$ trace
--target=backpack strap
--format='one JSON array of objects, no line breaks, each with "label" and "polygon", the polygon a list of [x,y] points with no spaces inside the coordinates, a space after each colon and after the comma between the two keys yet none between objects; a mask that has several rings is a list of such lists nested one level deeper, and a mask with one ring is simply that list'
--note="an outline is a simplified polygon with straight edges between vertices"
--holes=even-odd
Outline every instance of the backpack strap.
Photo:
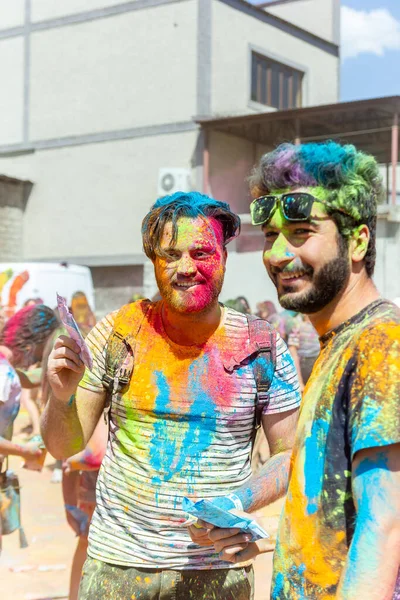
[{"label": "backpack strap", "polygon": [[132,374],[134,366],[134,354],[137,337],[148,312],[151,304],[149,300],[136,302],[123,306],[118,312],[115,318],[113,330],[107,342],[105,362],[105,372],[102,378],[103,387],[106,389],[106,399],[104,407],[104,416],[106,421],[111,408],[112,399],[113,395],[119,392],[129,384]]},{"label": "backpack strap", "polygon": [[225,368],[228,372],[232,372],[248,359],[254,357],[252,365],[257,391],[256,395],[254,425],[252,436],[252,448],[254,448],[255,439],[262,420],[262,414],[269,401],[269,389],[274,375],[276,362],[276,331],[267,321],[253,315],[246,315],[248,323],[249,337],[249,343],[238,355],[232,356],[224,363]]},{"label": "backpack strap", "polygon": [[254,423],[251,440],[251,456],[253,453],[257,435],[262,423],[262,416],[264,409],[269,404],[269,389],[274,375],[276,363],[276,331],[267,321],[247,314],[248,319],[250,346],[258,354],[252,364],[257,390],[255,406]]},{"label": "backpack strap", "polygon": [[276,363],[276,330],[265,320],[251,315],[247,315],[249,328],[250,349],[253,351],[252,354],[257,354],[256,358],[253,362],[253,369],[257,390],[255,421],[255,429],[259,428],[261,424],[262,413],[269,401],[269,396],[268,392],[274,375]]}]

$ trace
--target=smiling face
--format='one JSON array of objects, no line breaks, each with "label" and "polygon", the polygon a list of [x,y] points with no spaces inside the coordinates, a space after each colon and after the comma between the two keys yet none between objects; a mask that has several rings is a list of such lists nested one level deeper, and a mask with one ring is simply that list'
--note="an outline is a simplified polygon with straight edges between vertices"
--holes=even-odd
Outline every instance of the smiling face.
[{"label": "smiling face", "polygon": [[172,243],[172,222],[167,222],[164,228],[160,245],[163,255],[157,255],[154,261],[156,280],[162,297],[172,311],[181,313],[200,312],[207,310],[217,302],[223,283],[226,259],[226,251],[223,245],[223,234],[222,227],[218,221],[212,218],[191,218],[183,217],[177,220],[178,233],[176,243]]},{"label": "smiling face", "polygon": [[[276,287],[281,305],[285,308],[311,314],[319,311],[330,303],[345,287],[349,281],[351,266],[347,245],[339,235],[335,223],[327,214],[323,205],[316,202],[313,206],[310,219],[303,222],[289,222],[284,218],[280,209],[276,210],[269,223],[262,227],[265,237],[263,260],[269,275]],[[294,191],[313,191],[302,188]]]}]

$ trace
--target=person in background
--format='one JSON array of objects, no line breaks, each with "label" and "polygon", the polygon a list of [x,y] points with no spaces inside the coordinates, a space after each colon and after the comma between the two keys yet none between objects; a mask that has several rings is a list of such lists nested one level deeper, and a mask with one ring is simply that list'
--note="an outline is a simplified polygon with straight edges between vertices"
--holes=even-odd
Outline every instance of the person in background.
[{"label": "person in background", "polygon": [[24,301],[23,306],[23,307],[39,305],[44,303],[42,299],[43,298],[37,297],[33,298],[29,298]]},{"label": "person in background", "polygon": [[[22,388],[16,368],[25,369],[41,360],[46,341],[57,326],[56,316],[51,309],[43,305],[36,305],[23,308],[9,319],[0,335],[0,472],[6,456],[21,456],[25,461],[25,467],[34,470],[40,470],[42,466],[41,460],[43,452],[38,441],[21,445],[12,442],[13,423],[19,411],[21,392]],[[2,497],[0,491],[0,511],[2,503]],[[0,532],[0,547],[1,545],[1,530]]]},{"label": "person in background", "polygon": [[243,296],[236,297],[238,298],[228,300],[223,303],[227,306],[243,314],[251,314],[251,309],[247,299]]},{"label": "person in background", "polygon": [[84,338],[87,336],[87,335],[96,324],[96,318],[90,306],[85,293],[81,291],[78,291],[73,294],[71,302],[71,312]]},{"label": "person in background", "polygon": [[6,314],[3,306],[1,304],[0,307],[0,335],[3,330],[6,322]]},{"label": "person in background", "polygon": [[[28,388],[22,385],[22,389],[20,401],[21,407],[25,409],[29,416],[30,423],[25,430],[29,432],[29,437],[32,438],[40,435],[40,412],[38,407],[35,401],[35,395],[38,390],[33,387],[29,386]],[[29,375],[27,372],[27,378]]]},{"label": "person in background", "polygon": [[297,369],[300,387],[302,392],[311,374],[313,366],[320,352],[320,344],[318,334],[307,315],[303,315],[299,314],[295,320],[287,342],[289,350],[293,357]]},{"label": "person in background", "polygon": [[257,303],[257,308],[256,315],[268,321],[279,333],[282,338],[286,340],[287,338],[285,331],[285,324],[284,320],[281,316],[276,309],[275,304],[271,301],[265,301]]},{"label": "person in background", "polygon": [[[89,525],[95,508],[96,498],[96,485],[98,473],[106,449],[108,428],[102,415],[94,432],[85,449],[64,461],[57,460],[51,479],[52,483],[62,483],[62,488],[66,517],[68,523],[76,535],[78,539],[72,562],[70,578],[69,600],[76,600],[78,596],[79,585],[82,572],[82,568],[87,556],[88,535]],[[71,304],[71,310],[83,336],[86,337],[88,328],[95,318],[84,292],[76,292],[73,296]],[[49,356],[58,337],[67,333],[64,327],[59,325],[47,342],[44,352],[42,363],[43,368],[42,389],[41,394],[44,407],[47,403],[50,391],[47,376],[47,367]]]},{"label": "person in background", "polygon": [[63,461],[62,489],[67,521],[78,538],[77,544],[72,563],[70,579],[69,600],[77,600],[83,565],[87,557],[88,537],[89,526],[96,506],[96,485],[99,469],[106,451],[108,431],[108,427],[102,414],[92,437],[84,450]]}]

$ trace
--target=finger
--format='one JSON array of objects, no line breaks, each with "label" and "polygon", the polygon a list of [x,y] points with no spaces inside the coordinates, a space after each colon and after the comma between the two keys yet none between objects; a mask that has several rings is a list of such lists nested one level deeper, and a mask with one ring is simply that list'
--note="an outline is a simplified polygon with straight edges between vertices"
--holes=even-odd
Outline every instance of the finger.
[{"label": "finger", "polygon": [[53,360],[58,360],[62,358],[67,358],[73,361],[79,366],[83,366],[84,364],[80,357],[78,353],[75,352],[67,347],[63,346],[55,351],[53,355]]},{"label": "finger", "polygon": [[255,543],[247,544],[247,547],[243,548],[239,545],[235,547],[225,549],[220,554],[221,559],[233,563],[244,562],[252,559],[256,557],[259,553],[259,549]]},{"label": "finger", "polygon": [[222,550],[225,556],[232,556],[244,551],[248,546],[248,543],[237,543],[226,547]]},{"label": "finger", "polygon": [[57,349],[61,347],[67,347],[74,351],[74,352],[78,353],[80,352],[80,348],[78,344],[71,338],[67,336],[63,335],[60,335],[56,340],[54,344],[54,349]]},{"label": "finger", "polygon": [[202,528],[209,530],[213,529],[214,527],[215,526],[211,524],[204,521],[200,519],[198,519],[197,523],[197,527]]},{"label": "finger", "polygon": [[56,365],[54,365],[56,371],[58,372],[64,369],[72,370],[73,371],[79,374],[83,372],[83,367],[80,367],[74,362],[69,359],[65,358],[62,358],[57,360]]},{"label": "finger", "polygon": [[199,525],[197,524],[193,524],[188,527],[189,531],[195,536],[199,536],[197,537],[204,536],[208,536],[208,531],[207,529],[203,527],[199,527]]},{"label": "finger", "polygon": [[209,538],[207,534],[207,532],[202,534],[199,534],[199,530],[197,529],[188,527],[189,534],[191,538],[194,543],[200,546],[212,546],[212,543]]},{"label": "finger", "polygon": [[217,552],[221,552],[224,548],[228,548],[232,546],[239,545],[243,545],[245,548],[251,539],[251,536],[247,536],[242,534],[217,541],[214,542],[214,546]]},{"label": "finger", "polygon": [[212,541],[215,541],[227,538],[238,535],[238,534],[242,533],[242,535],[246,535],[238,528],[213,528],[215,529],[209,531],[209,536]]}]

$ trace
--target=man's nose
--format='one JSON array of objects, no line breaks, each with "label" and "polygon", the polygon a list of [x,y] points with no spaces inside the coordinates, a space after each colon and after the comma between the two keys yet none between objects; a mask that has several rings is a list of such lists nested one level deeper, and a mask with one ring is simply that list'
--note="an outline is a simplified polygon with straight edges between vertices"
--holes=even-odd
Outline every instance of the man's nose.
[{"label": "man's nose", "polygon": [[281,268],[286,265],[290,263],[295,257],[293,249],[284,235],[280,234],[274,242],[271,249],[264,252],[264,262],[272,266],[277,268]]},{"label": "man's nose", "polygon": [[190,256],[184,255],[183,255],[179,261],[177,270],[178,274],[188,276],[190,276],[196,273],[197,269],[195,262]]}]

